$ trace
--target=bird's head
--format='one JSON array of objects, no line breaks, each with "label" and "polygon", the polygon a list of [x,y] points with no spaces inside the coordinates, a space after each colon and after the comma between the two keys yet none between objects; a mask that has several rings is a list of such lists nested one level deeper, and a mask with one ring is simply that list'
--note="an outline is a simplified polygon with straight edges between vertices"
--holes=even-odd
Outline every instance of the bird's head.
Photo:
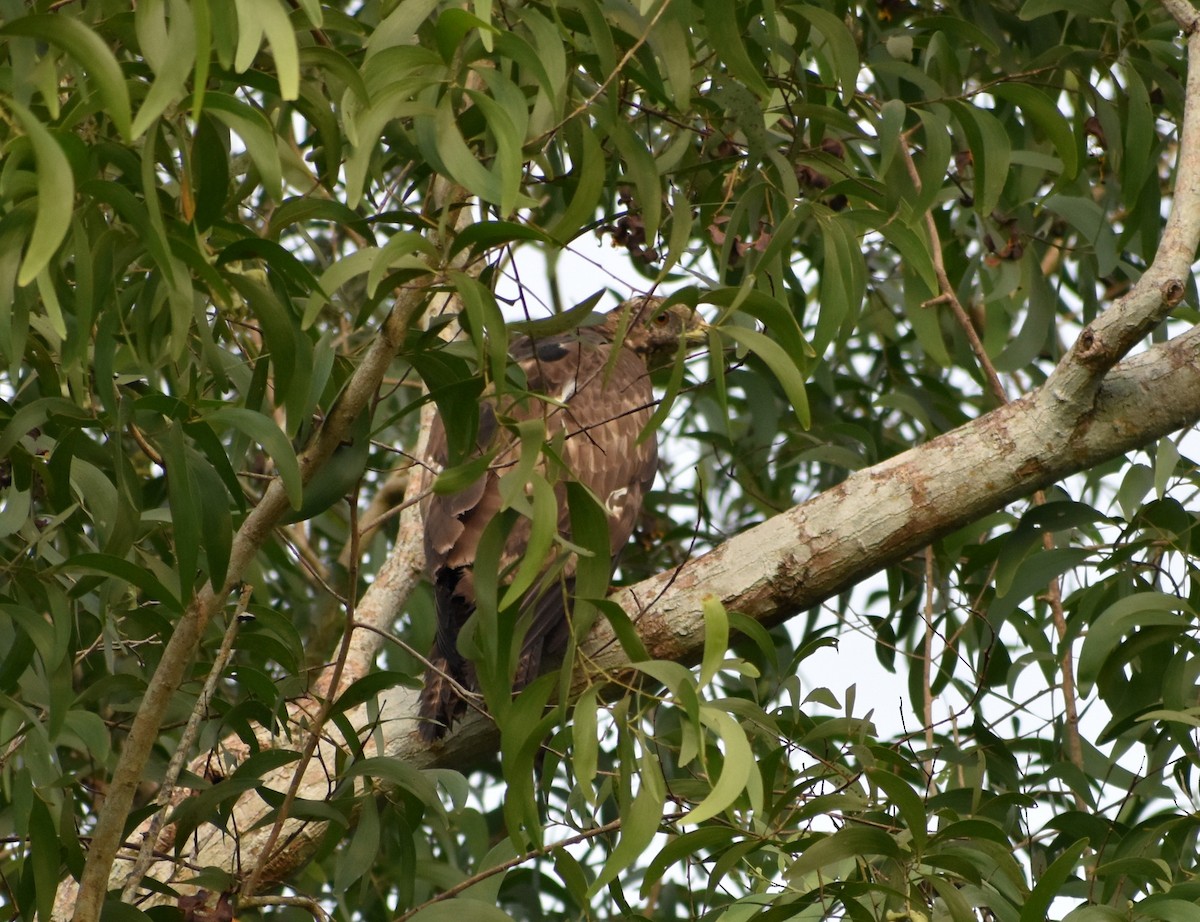
[{"label": "bird's head", "polygon": [[692,308],[684,304],[675,304],[664,307],[664,299],[655,297],[641,297],[624,302],[606,315],[603,326],[612,337],[639,354],[651,365],[670,359],[679,351],[681,340],[686,344],[699,344],[706,341],[708,326]]}]

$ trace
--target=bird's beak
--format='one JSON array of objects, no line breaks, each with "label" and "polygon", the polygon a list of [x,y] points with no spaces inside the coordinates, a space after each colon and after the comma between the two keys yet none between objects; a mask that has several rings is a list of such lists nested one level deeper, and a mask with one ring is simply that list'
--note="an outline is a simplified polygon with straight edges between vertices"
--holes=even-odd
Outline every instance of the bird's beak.
[{"label": "bird's beak", "polygon": [[700,345],[706,343],[710,332],[713,329],[698,313],[693,315],[692,321],[685,333],[684,338],[687,343],[693,345]]}]

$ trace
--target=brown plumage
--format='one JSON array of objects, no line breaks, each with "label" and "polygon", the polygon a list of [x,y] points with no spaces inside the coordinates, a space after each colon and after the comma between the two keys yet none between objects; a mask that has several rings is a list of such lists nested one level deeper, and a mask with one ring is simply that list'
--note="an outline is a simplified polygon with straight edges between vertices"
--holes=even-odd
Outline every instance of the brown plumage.
[{"label": "brown plumage", "polygon": [[[459,493],[430,496],[423,505],[427,570],[434,587],[438,629],[421,697],[419,735],[428,742],[440,738],[467,707],[453,684],[478,691],[474,665],[458,651],[458,633],[475,609],[474,561],[483,530],[502,509],[499,476],[516,468],[521,447],[509,429],[497,424],[498,415],[514,422],[543,418],[547,442],[561,441],[560,455],[570,475],[558,474],[539,460],[536,469],[553,483],[558,507],[557,533],[570,538],[570,516],[562,477],[567,476],[588,488],[609,513],[610,557],[614,561],[633,530],[644,496],[658,468],[655,438],[637,439],[654,412],[649,369],[676,354],[681,340],[703,339],[704,324],[685,306],[663,309],[661,298],[641,298],[623,303],[595,325],[537,339],[518,337],[509,352],[525,374],[529,394],[502,396],[499,415],[493,400],[481,403],[478,440],[479,452],[496,452],[487,473]],[[576,566],[572,558],[557,568],[548,557],[549,578],[537,580],[521,602],[522,612],[530,616],[512,687],[518,691],[538,675],[544,654],[563,652],[570,634],[568,603]],[[523,559],[530,536],[530,520],[519,516],[507,536],[499,564],[501,574]],[[439,472],[447,461],[446,432],[440,417],[431,431],[429,457],[432,469]]]}]

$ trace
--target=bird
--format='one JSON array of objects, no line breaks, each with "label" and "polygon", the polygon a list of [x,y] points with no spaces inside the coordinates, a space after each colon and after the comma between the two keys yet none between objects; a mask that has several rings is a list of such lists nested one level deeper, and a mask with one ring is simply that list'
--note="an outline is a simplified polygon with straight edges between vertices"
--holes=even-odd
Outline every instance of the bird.
[{"label": "bird", "polygon": [[[486,528],[503,509],[501,475],[519,466],[521,443],[511,428],[523,421],[543,419],[545,440],[563,461],[561,466],[539,458],[535,469],[554,484],[558,533],[569,542],[571,521],[565,478],[587,487],[606,512],[609,536],[609,577],[620,551],[633,532],[645,495],[659,466],[656,436],[641,437],[655,410],[650,371],[671,361],[683,347],[706,340],[708,328],[692,308],[682,304],[664,305],[663,298],[643,297],[626,301],[590,325],[542,336],[524,335],[513,339],[508,354],[526,377],[523,391],[481,399],[475,457],[492,457],[487,469],[466,487],[449,494],[432,492],[422,501],[426,571],[433,588],[437,622],[435,639],[419,700],[417,734],[426,744],[441,740],[468,707],[462,693],[479,691],[475,665],[458,648],[459,633],[476,608],[476,556]],[[550,553],[519,605],[528,622],[512,684],[515,693],[537,677],[544,657],[565,651],[570,635],[570,597],[576,570],[574,556]],[[531,520],[517,515],[500,551],[499,574],[509,573],[525,557],[531,534]],[[448,464],[446,421],[436,416],[431,429],[427,453],[430,470],[438,473]]]}]

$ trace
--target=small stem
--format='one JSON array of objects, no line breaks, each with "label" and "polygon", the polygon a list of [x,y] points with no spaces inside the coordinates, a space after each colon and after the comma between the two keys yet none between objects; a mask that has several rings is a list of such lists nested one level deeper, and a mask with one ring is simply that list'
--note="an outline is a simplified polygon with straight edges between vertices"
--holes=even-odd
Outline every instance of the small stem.
[{"label": "small stem", "polygon": [[[925,225],[930,238],[931,253],[940,291],[935,302],[948,304],[969,342],[996,400],[1002,405],[1009,403],[1009,397],[969,317],[959,301],[949,280],[942,257],[940,237],[931,211],[925,211]],[[1083,770],[1082,748],[1078,725],[1078,709],[1073,672],[1073,656],[1069,645],[1065,642],[1067,627],[1062,605],[1061,582],[1056,576],[1048,584],[1046,596],[1063,650],[1060,665],[1060,685],[1064,698],[1066,721],[1065,729],[1067,754],[1075,766]],[[909,174],[919,193],[921,181],[908,145],[902,142],[900,148]],[[925,684],[927,703],[929,696],[929,636],[927,624],[926,671]],[[1047,551],[1054,548],[1053,534],[1043,532],[1043,545]],[[1045,493],[1039,489],[1032,499],[1039,506],[1045,504]],[[1075,798],[1080,809],[1087,808],[1077,792]],[[927,555],[927,581],[930,574],[931,558]],[[927,727],[932,722],[927,718]]]},{"label": "small stem", "polygon": [[[1074,677],[1073,654],[1067,638],[1067,625],[1062,602],[1060,579],[1054,578],[1049,585],[1045,596],[1052,615],[1053,622],[1061,647],[1061,680],[1060,685],[1064,700],[1065,720],[1064,732],[1067,754],[1073,764],[1082,772],[1084,768],[1084,763],[1079,725],[1078,705]],[[1077,810],[1086,811],[1090,808],[1079,793],[1072,788]],[[1047,531],[1043,533],[1043,545],[1047,551],[1055,547],[1053,535]],[[1040,505],[1046,501],[1042,490],[1035,493],[1035,502]]]},{"label": "small stem", "polygon": [[220,677],[232,656],[233,646],[242,617],[245,613],[253,590],[250,585],[244,585],[235,612],[227,626],[222,643],[170,762],[156,798],[161,808],[153,817],[143,837],[133,869],[129,873],[122,890],[122,902],[130,903],[154,856],[154,846],[166,817],[169,804],[185,762],[198,734],[200,722],[207,710]]},{"label": "small stem", "polygon": [[932,753],[934,747],[932,679],[934,615],[934,581],[935,573],[933,547],[927,545],[924,552],[926,593],[924,610],[925,630],[924,648],[922,660],[923,676],[923,718],[926,752],[924,767],[927,779],[927,791],[931,796],[934,792],[934,762]]},{"label": "small stem", "polygon": [[[555,850],[578,844],[619,829],[622,822],[619,818],[557,843],[540,847],[474,874],[397,917],[393,922],[404,922],[433,904],[452,898],[472,886],[500,873],[503,873],[526,862],[551,853]],[[685,814],[678,814],[665,818],[665,822],[673,822]]]},{"label": "small stem", "polygon": [[284,906],[297,907],[310,913],[313,917],[321,922],[331,922],[332,918],[324,909],[317,900],[302,896],[291,896],[278,895],[266,897],[253,897],[243,898],[239,900],[238,908]]},{"label": "small stem", "polygon": [[650,33],[671,4],[671,0],[662,0],[658,9],[650,19],[643,34],[639,36],[600,86],[584,101],[557,124],[545,132],[533,143],[540,143],[553,137],[565,125],[592,107],[601,94],[603,94],[648,39]]},{"label": "small stem", "polygon": [[[931,255],[941,294],[934,301],[947,303],[967,338],[993,395],[1001,405],[1008,402],[1004,387],[966,311],[957,297],[946,272],[939,233],[931,210],[926,210],[924,220],[930,240]],[[919,193],[921,189],[921,180],[907,143],[900,143],[900,149],[909,175]]]},{"label": "small stem", "polygon": [[352,548],[345,599],[347,629],[343,633],[339,653],[327,678],[321,677],[325,685],[324,697],[317,715],[308,730],[304,749],[268,837],[250,874],[241,887],[241,896],[255,897],[264,871],[270,864],[274,850],[320,740],[321,731],[333,709],[340,689],[339,684],[349,651],[355,623],[354,611],[358,573],[359,549],[359,538],[357,508],[359,494],[356,489],[349,502],[350,516],[349,531]]}]

